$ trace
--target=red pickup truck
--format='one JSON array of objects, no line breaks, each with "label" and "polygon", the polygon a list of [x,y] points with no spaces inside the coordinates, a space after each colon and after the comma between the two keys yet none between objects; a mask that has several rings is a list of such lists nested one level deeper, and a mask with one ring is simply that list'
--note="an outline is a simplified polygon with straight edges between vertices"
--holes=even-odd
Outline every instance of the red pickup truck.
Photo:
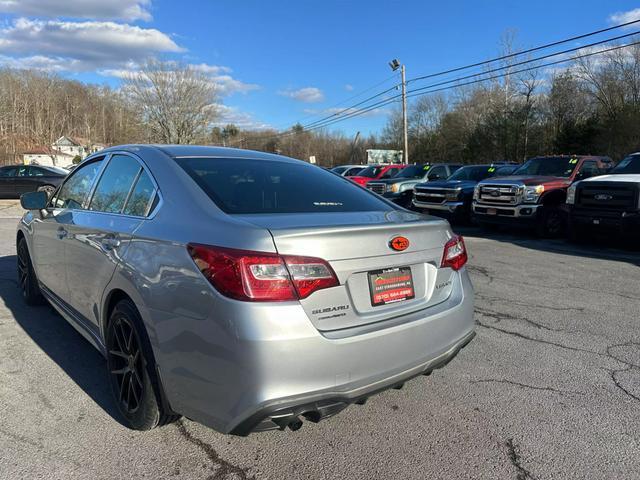
[{"label": "red pickup truck", "polygon": [[479,182],[475,189],[472,208],[474,217],[480,225],[498,224],[531,226],[535,228],[538,235],[545,237],[558,237],[566,230],[566,214],[561,207],[565,204],[568,187],[576,180],[582,180],[605,172],[613,165],[608,157],[559,155],[531,158],[507,177],[493,177]]},{"label": "red pickup truck", "polygon": [[402,169],[407,166],[403,164],[397,164],[385,165],[379,164],[381,165],[370,165],[360,172],[355,176],[348,176],[349,179],[362,186],[366,186],[368,182],[372,180],[392,178],[395,175]]}]

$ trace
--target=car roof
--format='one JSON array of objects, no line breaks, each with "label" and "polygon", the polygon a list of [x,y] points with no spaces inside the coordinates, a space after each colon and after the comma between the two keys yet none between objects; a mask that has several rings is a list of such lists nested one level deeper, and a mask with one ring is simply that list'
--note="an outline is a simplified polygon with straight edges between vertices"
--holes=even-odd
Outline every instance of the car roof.
[{"label": "car roof", "polygon": [[115,151],[126,151],[142,155],[146,152],[155,152],[160,151],[166,155],[173,158],[196,157],[225,158],[242,158],[249,159],[268,160],[292,163],[301,163],[308,164],[307,162],[280,155],[250,150],[213,146],[187,145],[136,144],[130,144],[110,147],[100,151],[99,154],[109,153]]}]

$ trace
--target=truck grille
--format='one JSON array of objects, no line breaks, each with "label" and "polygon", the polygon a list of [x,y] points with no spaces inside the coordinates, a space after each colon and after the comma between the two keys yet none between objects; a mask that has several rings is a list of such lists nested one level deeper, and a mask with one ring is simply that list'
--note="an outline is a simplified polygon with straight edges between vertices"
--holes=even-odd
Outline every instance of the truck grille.
[{"label": "truck grille", "polygon": [[415,196],[415,200],[420,203],[443,204],[446,199],[446,195],[456,191],[452,189],[437,188],[419,187],[414,189]]},{"label": "truck grille", "polygon": [[638,202],[638,186],[632,183],[592,182],[585,182],[578,185],[576,193],[576,200],[575,202],[577,207],[588,208],[603,210],[618,210],[623,211],[637,208]]},{"label": "truck grille", "polygon": [[520,203],[520,188],[516,185],[484,184],[479,187],[479,202],[482,203],[500,205],[515,205]]},{"label": "truck grille", "polygon": [[373,183],[369,182],[367,185],[367,188],[375,193],[382,195],[386,192],[386,184],[380,183]]}]

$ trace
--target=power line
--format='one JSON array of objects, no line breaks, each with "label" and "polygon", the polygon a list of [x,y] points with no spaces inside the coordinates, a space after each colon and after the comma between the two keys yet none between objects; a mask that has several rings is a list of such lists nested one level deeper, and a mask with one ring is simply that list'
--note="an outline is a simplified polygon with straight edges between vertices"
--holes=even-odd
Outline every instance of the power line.
[{"label": "power line", "polygon": [[[424,94],[481,82],[501,77],[504,75],[499,75],[460,84],[458,82],[468,79],[511,68],[515,66],[524,65],[556,56],[574,52],[638,34],[640,30],[627,34],[621,35],[589,44],[565,50],[486,71],[468,75],[414,89],[409,91],[411,97],[419,96],[421,91],[448,84],[456,83],[447,87],[426,91]],[[375,109],[393,102],[402,95],[399,94],[359,109],[356,108],[394,90],[398,86],[394,86],[369,97],[355,104],[303,126],[304,131],[310,131],[325,127],[366,113]],[[640,22],[640,19],[632,21],[554,42],[496,58],[444,71],[409,79],[408,83],[456,72],[537,51],[631,25]],[[636,44],[638,42],[617,47],[558,61],[509,73],[513,74],[559,64],[597,54],[628,47]],[[278,134],[265,136],[265,138],[276,138],[295,134],[295,132],[288,131]],[[365,91],[351,98],[361,96]],[[387,79],[377,85],[379,85],[389,80]],[[375,86],[368,88],[372,91]],[[344,103],[349,100],[345,100],[339,103]]]},{"label": "power line", "polygon": [[[508,74],[516,74],[569,62],[626,48],[637,45],[640,45],[640,41],[635,42],[581,55],[556,61],[530,67],[510,72]],[[421,91],[425,88],[414,89],[407,92],[409,98],[416,97],[463,86],[480,83],[500,78],[505,76],[505,74],[502,74],[478,79],[460,84],[450,85],[427,91]],[[400,95],[391,98],[356,111],[352,112],[348,115],[309,129],[304,131],[310,131],[321,128],[361,115],[386,104],[393,103]],[[293,134],[296,132],[286,132],[286,134]]]},{"label": "power line", "polygon": [[635,24],[640,22],[640,18],[636,20],[632,21],[583,34],[562,40],[557,41],[535,47],[522,51],[513,53],[487,60],[468,65],[418,77],[408,80],[408,83],[414,81],[440,76],[480,66],[526,54],[545,49],[573,41],[582,39],[616,29],[623,28],[630,25]]},{"label": "power line", "polygon": [[454,79],[437,83],[415,89],[412,91],[417,91],[464,80],[478,76],[496,72],[497,71],[504,70],[553,57],[575,52],[603,44],[640,34],[640,30],[614,37],[578,47],[573,48],[527,60],[492,69],[482,72],[468,75]]}]

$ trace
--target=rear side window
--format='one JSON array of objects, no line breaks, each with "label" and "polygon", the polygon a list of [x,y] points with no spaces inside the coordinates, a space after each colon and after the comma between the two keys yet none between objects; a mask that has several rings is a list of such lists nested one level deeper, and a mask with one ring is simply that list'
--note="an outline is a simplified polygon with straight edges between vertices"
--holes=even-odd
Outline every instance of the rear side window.
[{"label": "rear side window", "polygon": [[0,177],[8,177],[15,176],[16,172],[16,167],[9,167],[5,168],[1,168],[0,171]]},{"label": "rear side window", "polygon": [[127,215],[140,216],[146,216],[151,209],[155,196],[155,187],[148,174],[144,171],[142,171],[130,196],[124,209],[123,213]]},{"label": "rear side window", "polygon": [[224,212],[234,214],[289,213],[342,212],[393,210],[393,208],[367,191],[353,184],[349,180],[326,171],[303,163],[294,163],[265,160],[204,158],[179,158],[175,160]]},{"label": "rear side window", "polygon": [[76,169],[65,183],[52,201],[52,205],[57,208],[62,208],[81,209],[84,201],[89,193],[102,164],[103,158],[84,165],[80,168]]},{"label": "rear side window", "polygon": [[136,160],[126,155],[114,155],[111,159],[100,179],[88,209],[110,213],[120,213],[125,205],[128,195],[141,168]]}]

